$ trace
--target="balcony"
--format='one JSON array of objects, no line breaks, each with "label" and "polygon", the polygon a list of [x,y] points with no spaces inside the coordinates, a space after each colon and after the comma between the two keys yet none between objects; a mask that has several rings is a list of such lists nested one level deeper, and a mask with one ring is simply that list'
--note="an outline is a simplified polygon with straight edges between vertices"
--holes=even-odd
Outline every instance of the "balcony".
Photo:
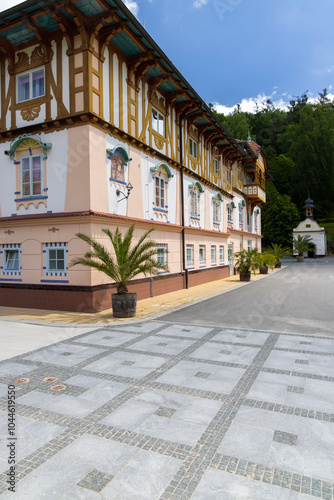
[{"label": "balcony", "polygon": [[254,184],[250,185],[248,185],[243,187],[243,193],[250,199],[256,201],[266,202],[266,194],[264,190],[259,186]]}]

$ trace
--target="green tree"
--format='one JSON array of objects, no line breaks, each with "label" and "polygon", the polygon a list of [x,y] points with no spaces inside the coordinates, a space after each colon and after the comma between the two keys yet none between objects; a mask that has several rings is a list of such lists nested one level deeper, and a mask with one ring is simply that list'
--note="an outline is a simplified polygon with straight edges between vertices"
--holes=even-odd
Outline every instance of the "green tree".
[{"label": "green tree", "polygon": [[262,222],[263,246],[267,246],[272,243],[280,244],[286,246],[291,240],[292,230],[298,225],[300,218],[298,210],[295,204],[291,200],[289,196],[280,194],[272,183],[267,183],[267,203],[263,206],[262,213]]}]

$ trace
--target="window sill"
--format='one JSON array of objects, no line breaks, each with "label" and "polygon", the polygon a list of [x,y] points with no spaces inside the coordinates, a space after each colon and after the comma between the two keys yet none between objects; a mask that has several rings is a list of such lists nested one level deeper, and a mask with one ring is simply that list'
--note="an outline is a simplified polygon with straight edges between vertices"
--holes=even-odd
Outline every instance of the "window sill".
[{"label": "window sill", "polygon": [[34,200],[44,199],[48,199],[48,196],[38,195],[34,196],[31,196],[23,197],[16,199],[15,198],[15,202],[25,201]]},{"label": "window sill", "polygon": [[154,211],[160,211],[158,212],[168,213],[168,210],[167,210],[160,208],[153,208]]}]

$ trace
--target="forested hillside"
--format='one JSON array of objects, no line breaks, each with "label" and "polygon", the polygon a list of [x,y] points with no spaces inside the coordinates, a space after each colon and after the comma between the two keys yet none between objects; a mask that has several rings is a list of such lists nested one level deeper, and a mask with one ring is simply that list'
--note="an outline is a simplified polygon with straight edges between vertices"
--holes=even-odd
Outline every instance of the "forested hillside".
[{"label": "forested hillside", "polygon": [[291,101],[287,112],[276,108],[269,99],[265,106],[253,113],[242,112],[239,106],[228,116],[216,113],[217,116],[235,138],[246,140],[250,131],[251,138],[261,146],[266,157],[268,169],[274,180],[266,184],[267,192],[267,203],[263,208],[263,223],[264,245],[273,242],[287,244],[292,235],[292,230],[304,216],[304,202],[309,195],[316,205],[315,216],[317,220],[325,219],[329,222],[334,215],[334,103],[328,96],[327,90],[323,89],[316,102],[310,102],[306,93]]}]

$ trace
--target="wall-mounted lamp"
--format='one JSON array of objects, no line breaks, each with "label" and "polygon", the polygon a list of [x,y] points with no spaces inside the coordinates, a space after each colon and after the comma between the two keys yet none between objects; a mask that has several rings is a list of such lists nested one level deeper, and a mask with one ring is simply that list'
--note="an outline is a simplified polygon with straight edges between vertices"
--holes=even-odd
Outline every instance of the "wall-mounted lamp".
[{"label": "wall-mounted lamp", "polygon": [[121,191],[118,188],[116,191],[116,195],[118,196],[122,195],[124,197],[117,201],[121,201],[123,199],[127,199],[129,197],[130,193],[133,188],[133,187],[130,182],[126,185],[127,193],[127,195],[126,195]]}]

